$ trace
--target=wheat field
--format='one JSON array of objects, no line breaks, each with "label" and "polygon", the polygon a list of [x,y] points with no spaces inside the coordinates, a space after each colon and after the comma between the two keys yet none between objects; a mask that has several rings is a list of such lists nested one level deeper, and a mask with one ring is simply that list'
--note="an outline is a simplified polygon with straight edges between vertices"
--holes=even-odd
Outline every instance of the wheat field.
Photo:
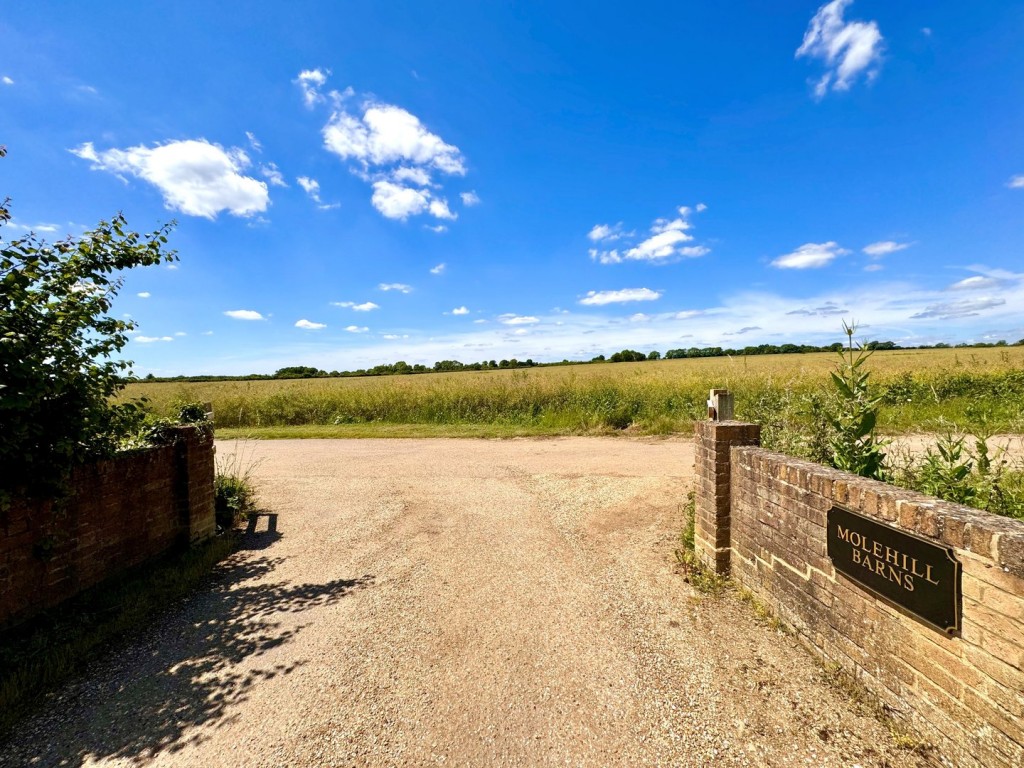
[{"label": "wheat field", "polygon": [[[176,401],[212,402],[218,432],[241,430],[269,436],[408,434],[581,434],[624,430],[648,435],[690,431],[693,420],[703,416],[709,388],[727,388],[736,395],[737,418],[758,421],[783,418],[811,422],[831,394],[829,373],[839,360],[832,352],[557,366],[526,369],[329,379],[132,383],[121,397],[146,399],[154,412],[167,415]],[[875,390],[885,397],[879,427],[884,432],[932,431],[945,423],[968,429],[981,425],[989,431],[1024,432],[1024,346],[1008,347],[877,351],[867,363]],[[398,425],[420,428],[403,431]]]}]

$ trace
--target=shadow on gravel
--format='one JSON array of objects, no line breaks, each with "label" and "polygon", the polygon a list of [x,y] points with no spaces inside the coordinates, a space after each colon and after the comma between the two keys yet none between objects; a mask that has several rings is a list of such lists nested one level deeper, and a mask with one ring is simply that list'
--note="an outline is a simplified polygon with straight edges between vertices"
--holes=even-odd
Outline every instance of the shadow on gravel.
[{"label": "shadow on gravel", "polygon": [[251,533],[247,532],[241,535],[239,546],[239,550],[248,551],[254,551],[265,550],[281,539],[283,534],[277,530],[271,531],[267,531],[255,532]]},{"label": "shadow on gravel", "polygon": [[218,727],[231,720],[231,712],[260,682],[291,673],[305,662],[299,660],[245,671],[235,668],[243,660],[261,655],[292,640],[306,625],[284,627],[278,617],[285,613],[297,613],[334,604],[352,592],[373,585],[373,575],[318,584],[248,583],[269,575],[283,558],[233,556],[222,565],[213,583],[116,652],[120,657],[102,662],[99,672],[56,693],[57,703],[44,716],[24,723],[10,743],[0,746],[0,766],[29,764],[79,766],[92,759],[117,758],[136,764],[147,763],[157,752],[176,752],[203,739],[201,735],[186,735],[186,730],[199,725]]}]

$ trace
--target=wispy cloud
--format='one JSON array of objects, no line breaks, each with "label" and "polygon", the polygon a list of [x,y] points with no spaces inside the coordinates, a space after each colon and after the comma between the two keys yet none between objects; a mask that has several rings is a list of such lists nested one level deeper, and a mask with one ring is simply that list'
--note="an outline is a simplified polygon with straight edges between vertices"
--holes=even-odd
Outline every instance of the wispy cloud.
[{"label": "wispy cloud", "polygon": [[112,173],[123,179],[126,175],[139,178],[155,186],[162,194],[166,207],[189,215],[213,219],[223,210],[242,218],[265,212],[270,203],[267,183],[241,173],[252,164],[245,152],[237,148],[226,149],[203,139],[167,142],[153,147],[138,146],[127,149],[96,150],[91,141],[69,150],[75,155],[92,163],[92,169]]},{"label": "wispy cloud", "polygon": [[965,290],[972,290],[989,289],[999,285],[1000,281],[994,278],[977,275],[959,281],[949,286],[948,290],[960,291]]},{"label": "wispy cloud", "polygon": [[294,82],[299,85],[303,95],[303,100],[307,108],[311,109],[319,103],[323,103],[325,99],[320,90],[326,83],[330,70],[315,69],[301,71]]},{"label": "wispy cloud", "polygon": [[326,324],[310,321],[306,319],[300,319],[295,323],[295,327],[310,330],[319,330],[327,327]]},{"label": "wispy cloud", "polygon": [[327,204],[322,201],[320,195],[320,185],[317,180],[309,177],[301,176],[295,180],[307,195],[317,206],[318,210],[328,210],[340,207],[340,203],[335,203]]},{"label": "wispy cloud", "polygon": [[134,337],[133,341],[140,343],[171,342],[174,340],[172,336],[163,336],[159,337],[151,336],[139,335]]},{"label": "wispy cloud", "polygon": [[968,299],[951,302],[936,303],[928,306],[923,310],[910,316],[913,319],[931,318],[944,319],[954,319],[974,316],[985,310],[1002,306],[1006,304],[1005,299],[984,297],[986,298]]},{"label": "wispy cloud", "polygon": [[481,200],[475,191],[470,191],[466,192],[462,192],[460,196],[464,206],[471,207],[480,204]]},{"label": "wispy cloud", "polygon": [[794,251],[778,257],[771,262],[772,266],[785,269],[796,269],[819,268],[827,265],[838,256],[850,253],[843,249],[834,241],[819,244],[815,243],[808,243],[801,246]]},{"label": "wispy cloud", "polygon": [[138,292],[137,295],[140,298],[146,299],[151,297],[151,293],[147,291],[142,291],[144,292]]},{"label": "wispy cloud", "polygon": [[224,311],[223,314],[234,319],[252,321],[261,320],[265,319],[263,315],[260,312],[252,310],[241,309],[237,310]]},{"label": "wispy cloud", "polygon": [[271,162],[260,166],[260,172],[272,186],[288,187],[283,175],[276,165],[277,164]]},{"label": "wispy cloud", "polygon": [[660,299],[663,293],[645,288],[602,291],[589,291],[585,297],[579,300],[580,305],[594,306],[609,305],[607,304],[641,301],[650,301]]},{"label": "wispy cloud", "polygon": [[246,131],[245,134],[248,141],[251,149],[255,152],[262,152],[262,145],[252,131]]},{"label": "wispy cloud", "polygon": [[14,85],[14,80],[8,76],[4,75],[0,80],[4,85],[10,86]]},{"label": "wispy cloud", "polygon": [[370,330],[369,328],[364,326],[348,325],[344,330],[351,333],[364,333]]},{"label": "wispy cloud", "polygon": [[369,301],[362,303],[357,303],[349,301],[343,302],[330,302],[334,306],[345,308],[350,308],[355,311],[365,312],[379,309],[379,305],[373,302]]},{"label": "wispy cloud", "polygon": [[884,41],[876,22],[844,21],[843,16],[845,10],[853,0],[834,0],[820,7],[810,22],[801,45],[796,52],[796,57],[808,57],[822,60],[827,68],[814,87],[814,94],[819,100],[830,90],[846,91],[862,72],[869,81],[876,77],[880,68]]},{"label": "wispy cloud", "polygon": [[523,316],[512,313],[506,313],[498,317],[499,322],[505,325],[510,325],[514,326],[523,325],[532,325],[540,322],[540,318],[533,316]]},{"label": "wispy cloud", "polygon": [[894,241],[880,241],[865,246],[862,251],[873,258],[878,258],[909,248],[911,243],[901,243]]},{"label": "wispy cloud", "polygon": [[1007,183],[1007,187],[1014,189],[1024,189],[1024,174],[1016,175],[1010,178],[1010,179]]},{"label": "wispy cloud", "polygon": [[453,315],[465,315],[469,314],[469,309],[463,305],[452,310],[451,313]]},{"label": "wispy cloud", "polygon": [[446,264],[442,262],[438,264],[434,267],[430,269],[430,273],[434,275],[438,275],[443,274],[446,269]]},{"label": "wispy cloud", "polygon": [[382,291],[396,291],[404,294],[408,294],[413,290],[411,285],[400,283],[380,283],[377,288]]},{"label": "wispy cloud", "polygon": [[[624,232],[622,222],[613,225],[603,224],[595,225],[587,234],[588,239],[603,246],[589,249],[590,258],[602,264],[617,264],[629,261],[637,261],[658,264],[672,263],[681,259],[703,256],[711,251],[708,247],[701,245],[684,245],[695,239],[688,232],[693,226],[689,219],[694,210],[687,206],[680,206],[674,218],[659,218],[652,223],[647,237],[632,245],[627,243],[620,247],[609,248],[607,244],[636,237],[634,232]],[[704,210],[699,205],[697,210]]]}]

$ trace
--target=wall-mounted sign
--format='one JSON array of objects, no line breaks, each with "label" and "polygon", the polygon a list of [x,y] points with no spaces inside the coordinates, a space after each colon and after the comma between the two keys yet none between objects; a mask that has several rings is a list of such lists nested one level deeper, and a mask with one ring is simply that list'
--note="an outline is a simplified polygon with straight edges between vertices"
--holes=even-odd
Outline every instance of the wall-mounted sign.
[{"label": "wall-mounted sign", "polygon": [[950,634],[959,632],[961,613],[961,564],[955,557],[954,550],[840,507],[832,507],[827,514],[827,551],[836,569],[876,595],[906,610],[939,629]]}]

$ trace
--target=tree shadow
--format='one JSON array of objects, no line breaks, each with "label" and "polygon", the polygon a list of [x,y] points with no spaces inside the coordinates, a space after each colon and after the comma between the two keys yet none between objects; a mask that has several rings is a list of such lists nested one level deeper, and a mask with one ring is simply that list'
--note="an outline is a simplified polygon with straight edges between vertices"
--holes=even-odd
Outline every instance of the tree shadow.
[{"label": "tree shadow", "polygon": [[237,668],[241,662],[264,654],[293,640],[308,624],[284,626],[280,614],[305,612],[334,604],[355,591],[372,586],[373,575],[316,584],[249,583],[267,577],[284,558],[255,557],[238,552],[221,565],[214,582],[110,655],[84,677],[52,695],[54,702],[17,729],[10,742],[0,746],[0,765],[47,765],[80,766],[90,759],[115,758],[142,765],[161,752],[175,752],[204,740],[203,735],[187,732],[200,725],[219,727],[233,719],[233,711],[260,682],[287,675],[305,663],[300,659],[259,668]]}]

